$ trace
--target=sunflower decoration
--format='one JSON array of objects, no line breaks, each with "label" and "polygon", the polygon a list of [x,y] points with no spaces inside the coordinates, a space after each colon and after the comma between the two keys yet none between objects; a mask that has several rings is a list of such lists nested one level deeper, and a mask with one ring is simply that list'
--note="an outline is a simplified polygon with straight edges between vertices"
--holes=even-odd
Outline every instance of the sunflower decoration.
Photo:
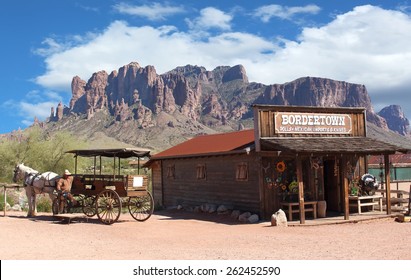
[{"label": "sunflower decoration", "polygon": [[288,187],[290,192],[295,193],[299,192],[298,191],[298,183],[296,181],[292,181],[289,185]]},{"label": "sunflower decoration", "polygon": [[284,161],[281,161],[277,163],[276,166],[276,170],[280,173],[284,172],[286,169],[286,165]]},{"label": "sunflower decoration", "polygon": [[286,191],[287,190],[287,186],[283,184],[281,184],[281,187],[282,191]]}]

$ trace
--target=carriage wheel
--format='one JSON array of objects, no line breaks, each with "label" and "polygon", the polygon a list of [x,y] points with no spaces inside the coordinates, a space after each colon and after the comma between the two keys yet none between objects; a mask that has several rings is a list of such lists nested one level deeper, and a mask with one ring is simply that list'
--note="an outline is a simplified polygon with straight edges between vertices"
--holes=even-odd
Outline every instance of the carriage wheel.
[{"label": "carriage wheel", "polygon": [[[61,201],[59,197],[58,197],[54,199],[52,205],[52,211],[53,215],[63,214],[65,213],[69,213],[69,208],[65,202],[66,201]],[[61,205],[62,202],[64,204],[63,209],[60,209]]]},{"label": "carriage wheel", "polygon": [[99,219],[105,224],[111,224],[117,221],[121,213],[121,200],[119,196],[114,190],[106,189],[99,193],[96,199],[96,212]]},{"label": "carriage wheel", "polygon": [[95,196],[84,196],[86,197],[82,197],[82,210],[85,215],[89,217],[94,217],[92,216],[96,215],[96,207],[95,203],[96,199]]},{"label": "carriage wheel", "polygon": [[134,219],[141,222],[147,220],[152,214],[154,210],[154,201],[152,196],[150,192],[146,192],[148,193],[144,196],[130,197],[128,203],[128,208],[131,215]]}]

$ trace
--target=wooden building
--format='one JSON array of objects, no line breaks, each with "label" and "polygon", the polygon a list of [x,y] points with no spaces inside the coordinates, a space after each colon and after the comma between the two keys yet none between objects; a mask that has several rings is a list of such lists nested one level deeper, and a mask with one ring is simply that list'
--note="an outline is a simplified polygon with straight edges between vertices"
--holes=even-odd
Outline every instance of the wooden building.
[{"label": "wooden building", "polygon": [[[279,209],[286,206],[298,215],[301,223],[305,222],[306,212],[311,211],[316,216],[317,201],[326,201],[327,211],[344,214],[345,219],[349,219],[349,200],[350,188],[362,174],[366,172],[366,155],[382,155],[388,168],[388,156],[397,152],[406,153],[408,149],[367,136],[365,108],[332,108],[254,105],[254,129],[220,134],[199,136],[152,156],[147,165],[152,169],[153,191],[155,204],[167,207],[176,205],[193,206],[209,203],[227,205],[237,209],[257,213],[263,218],[268,218]],[[389,172],[386,172],[386,182],[390,182]],[[387,198],[387,206],[391,202]]]}]

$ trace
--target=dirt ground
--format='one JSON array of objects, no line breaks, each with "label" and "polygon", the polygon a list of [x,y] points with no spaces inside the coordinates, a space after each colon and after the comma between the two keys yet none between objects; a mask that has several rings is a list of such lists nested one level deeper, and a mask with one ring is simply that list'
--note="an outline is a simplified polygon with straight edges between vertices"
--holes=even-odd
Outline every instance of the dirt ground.
[{"label": "dirt ground", "polygon": [[49,213],[41,213],[35,218],[26,218],[24,212],[8,212],[6,217],[0,216],[0,259],[5,260],[134,260],[142,259],[151,260],[238,260],[330,260],[411,260],[411,223],[400,223],[391,218],[355,223],[332,225],[288,227],[289,228],[272,227],[269,221],[255,224],[242,224],[234,221],[231,217],[213,214],[199,214],[175,210],[157,212],[146,222],[136,222],[128,213],[122,214],[118,222],[109,226],[101,224],[95,217],[87,220],[83,218],[68,224],[58,220]]}]

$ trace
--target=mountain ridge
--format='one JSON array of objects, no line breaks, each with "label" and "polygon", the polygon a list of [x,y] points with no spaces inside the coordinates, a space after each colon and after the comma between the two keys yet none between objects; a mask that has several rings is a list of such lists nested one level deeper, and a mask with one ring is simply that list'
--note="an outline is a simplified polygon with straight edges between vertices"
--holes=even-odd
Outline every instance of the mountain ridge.
[{"label": "mountain ridge", "polygon": [[[117,140],[130,144],[149,147],[155,150],[162,150],[199,134],[207,134],[244,128],[253,126],[251,105],[255,103],[292,106],[355,107],[365,107],[368,121],[385,130],[391,129],[403,135],[409,135],[409,123],[398,104],[375,113],[366,87],[362,85],[316,77],[302,77],[288,83],[267,85],[249,81],[245,69],[242,65],[231,66],[220,66],[210,71],[201,66],[188,65],[177,67],[161,75],[157,74],[154,66],[141,67],[137,62],[133,62],[109,73],[102,71],[94,72],[87,82],[76,76],[72,79],[72,97],[68,106],[59,103],[55,111],[52,107],[50,116],[42,125],[48,131],[67,129],[79,135],[90,137],[95,133],[102,132],[110,137],[114,135]],[[392,122],[399,122],[395,126]]]}]

